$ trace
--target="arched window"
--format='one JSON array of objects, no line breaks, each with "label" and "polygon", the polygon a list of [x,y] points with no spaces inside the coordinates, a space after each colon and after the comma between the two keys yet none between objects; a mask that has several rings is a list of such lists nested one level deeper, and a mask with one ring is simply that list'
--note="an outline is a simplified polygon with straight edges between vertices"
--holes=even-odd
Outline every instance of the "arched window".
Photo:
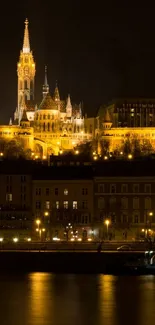
[{"label": "arched window", "polygon": [[48,123],[48,131],[50,131],[50,123]]},{"label": "arched window", "polygon": [[50,114],[48,114],[48,119],[50,119]]},{"label": "arched window", "polygon": [[52,123],[52,131],[54,131],[54,123]]},{"label": "arched window", "polygon": [[128,209],[128,199],[126,197],[122,197],[124,198],[121,198],[121,203],[122,209]]},{"label": "arched window", "polygon": [[45,115],[44,113],[43,118],[45,121]]},{"label": "arched window", "polygon": [[44,121],[43,126],[43,130],[44,132],[46,128],[45,123]]}]

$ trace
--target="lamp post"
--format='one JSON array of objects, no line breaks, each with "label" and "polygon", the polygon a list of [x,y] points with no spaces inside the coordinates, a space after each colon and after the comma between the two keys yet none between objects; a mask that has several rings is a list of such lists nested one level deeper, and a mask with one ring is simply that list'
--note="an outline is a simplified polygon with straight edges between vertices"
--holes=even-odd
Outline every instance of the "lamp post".
[{"label": "lamp post", "polygon": [[107,219],[105,220],[105,224],[107,228],[107,239],[109,236],[109,227],[110,221],[111,220]]}]

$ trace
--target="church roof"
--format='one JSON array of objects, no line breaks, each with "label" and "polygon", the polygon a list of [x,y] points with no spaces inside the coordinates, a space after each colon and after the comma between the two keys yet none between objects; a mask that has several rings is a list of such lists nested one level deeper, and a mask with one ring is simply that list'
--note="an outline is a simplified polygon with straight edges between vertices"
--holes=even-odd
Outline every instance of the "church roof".
[{"label": "church roof", "polygon": [[48,93],[43,99],[40,105],[39,106],[39,110],[57,110],[57,106],[53,99],[52,98],[49,93]]},{"label": "church roof", "polygon": [[104,123],[111,123],[111,118],[109,112],[109,111],[107,108],[105,114],[103,121],[104,119]]},{"label": "church roof", "polygon": [[26,110],[24,108],[22,117],[21,122],[29,122],[29,121],[27,117]]}]

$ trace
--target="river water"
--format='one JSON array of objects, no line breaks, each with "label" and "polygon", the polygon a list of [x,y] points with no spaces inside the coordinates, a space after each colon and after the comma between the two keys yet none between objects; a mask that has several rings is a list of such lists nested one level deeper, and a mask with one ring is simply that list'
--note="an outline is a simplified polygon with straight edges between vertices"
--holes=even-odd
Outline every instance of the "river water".
[{"label": "river water", "polygon": [[102,325],[151,325],[155,323],[155,276],[133,276],[129,277],[125,276],[99,275],[90,275],[58,274],[58,275],[47,273],[30,273],[28,274],[16,274],[11,275],[4,274],[0,274],[0,324],[3,325]]}]

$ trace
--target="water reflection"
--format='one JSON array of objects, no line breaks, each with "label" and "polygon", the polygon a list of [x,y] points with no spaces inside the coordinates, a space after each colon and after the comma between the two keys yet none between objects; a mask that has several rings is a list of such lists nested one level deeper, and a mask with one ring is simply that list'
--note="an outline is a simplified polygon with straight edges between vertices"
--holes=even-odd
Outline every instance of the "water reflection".
[{"label": "water reflection", "polygon": [[25,275],[4,275],[0,274],[0,324],[5,325],[98,325],[136,325],[152,325],[155,321],[155,310],[154,306],[155,300],[155,277],[148,276],[136,277],[118,277],[107,275],[55,275],[47,273],[32,273]]},{"label": "water reflection", "polygon": [[31,273],[28,278],[29,282],[29,298],[28,311],[28,315],[29,319],[33,320],[33,325],[52,324],[53,322],[53,287],[52,287],[54,275],[47,273]]}]

